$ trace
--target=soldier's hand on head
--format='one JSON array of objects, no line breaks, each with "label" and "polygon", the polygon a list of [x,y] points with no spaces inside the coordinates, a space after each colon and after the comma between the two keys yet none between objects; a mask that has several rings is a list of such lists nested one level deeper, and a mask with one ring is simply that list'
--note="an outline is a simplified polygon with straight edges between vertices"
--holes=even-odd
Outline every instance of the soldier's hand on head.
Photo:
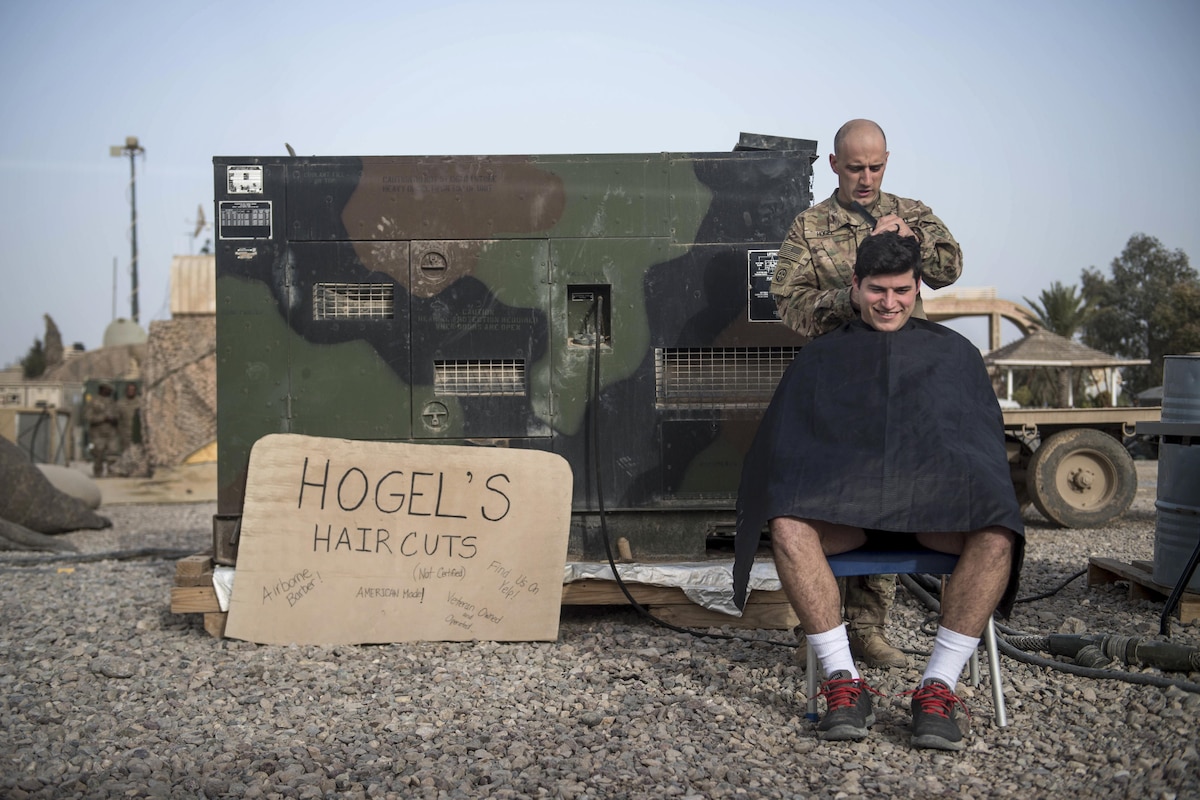
[{"label": "soldier's hand on head", "polygon": [[897,232],[903,237],[915,237],[916,235],[906,222],[900,216],[893,214],[889,214],[879,219],[871,235],[875,235],[887,231],[892,231]]}]

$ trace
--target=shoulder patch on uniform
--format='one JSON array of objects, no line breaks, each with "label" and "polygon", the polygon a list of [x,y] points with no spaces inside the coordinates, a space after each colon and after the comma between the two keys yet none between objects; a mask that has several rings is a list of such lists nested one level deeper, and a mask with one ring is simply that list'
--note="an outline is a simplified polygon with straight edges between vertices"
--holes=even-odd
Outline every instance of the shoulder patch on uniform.
[{"label": "shoulder patch on uniform", "polygon": [[921,201],[913,199],[900,197],[896,197],[896,209],[895,213],[903,218],[916,217],[929,212],[929,208]]},{"label": "shoulder patch on uniform", "polygon": [[789,268],[785,266],[778,266],[773,273],[771,281],[773,283],[784,283],[789,272]]}]

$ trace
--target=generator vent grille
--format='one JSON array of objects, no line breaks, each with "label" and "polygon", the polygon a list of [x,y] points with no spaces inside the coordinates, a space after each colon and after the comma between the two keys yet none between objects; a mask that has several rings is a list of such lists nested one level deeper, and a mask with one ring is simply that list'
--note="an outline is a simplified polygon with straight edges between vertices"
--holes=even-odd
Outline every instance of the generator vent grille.
[{"label": "generator vent grille", "polygon": [[316,283],[313,288],[313,320],[354,319],[392,319],[394,315],[394,285],[390,283]]},{"label": "generator vent grille", "polygon": [[783,373],[799,351],[799,347],[735,347],[731,348],[655,348],[656,377],[656,406],[660,408],[766,408]]},{"label": "generator vent grille", "polygon": [[526,394],[525,361],[518,359],[498,359],[494,360],[434,360],[435,371],[434,386],[436,394],[455,396],[522,396]]}]

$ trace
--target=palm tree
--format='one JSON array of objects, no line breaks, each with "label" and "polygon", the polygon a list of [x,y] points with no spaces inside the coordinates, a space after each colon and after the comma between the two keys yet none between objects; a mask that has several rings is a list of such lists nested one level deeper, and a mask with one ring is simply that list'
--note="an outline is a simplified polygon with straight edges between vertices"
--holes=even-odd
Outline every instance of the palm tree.
[{"label": "palm tree", "polygon": [[1065,286],[1056,280],[1048,289],[1043,289],[1039,297],[1040,303],[1024,297],[1024,300],[1036,314],[1039,324],[1051,332],[1067,338],[1073,338],[1087,320],[1091,312],[1082,296],[1078,294],[1075,286]]}]

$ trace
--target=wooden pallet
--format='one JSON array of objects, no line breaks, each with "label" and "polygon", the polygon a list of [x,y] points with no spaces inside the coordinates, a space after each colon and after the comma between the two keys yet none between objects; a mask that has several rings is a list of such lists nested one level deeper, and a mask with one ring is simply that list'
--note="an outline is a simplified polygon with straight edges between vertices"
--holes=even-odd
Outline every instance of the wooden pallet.
[{"label": "wooden pallet", "polygon": [[[742,617],[736,617],[707,609],[694,603],[678,588],[625,583],[631,595],[655,616],[673,625],[704,628],[726,626],[737,629],[790,630],[800,624],[782,590],[750,592]],[[176,565],[176,574],[170,600],[170,612],[177,614],[203,614],[205,631],[218,639],[224,636],[227,613],[221,611],[213,582],[213,565],[211,553],[201,553],[180,559]],[[564,584],[562,605],[624,605],[629,602],[615,581],[587,579]]]},{"label": "wooden pallet", "polygon": [[[1148,561],[1138,561],[1128,564],[1107,558],[1090,557],[1088,569],[1088,586],[1125,582],[1129,583],[1129,597],[1133,600],[1147,600],[1153,602],[1164,602],[1174,589],[1155,582],[1152,578],[1153,563]],[[1200,594],[1185,591],[1180,597],[1178,608],[1179,618],[1183,623],[1200,621]]]},{"label": "wooden pallet", "polygon": [[212,553],[208,552],[189,556],[177,561],[175,581],[171,592],[170,613],[181,614],[201,613],[204,617],[204,627],[209,634],[217,638],[223,638],[227,613],[221,611],[213,581],[213,568]]}]

